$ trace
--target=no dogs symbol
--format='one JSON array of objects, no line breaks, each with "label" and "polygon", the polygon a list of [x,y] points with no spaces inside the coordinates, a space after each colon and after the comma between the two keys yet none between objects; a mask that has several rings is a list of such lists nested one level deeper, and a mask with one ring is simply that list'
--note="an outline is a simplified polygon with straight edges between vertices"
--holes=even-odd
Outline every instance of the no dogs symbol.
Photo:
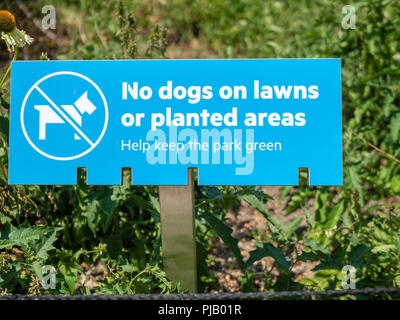
[{"label": "no dogs symbol", "polygon": [[89,78],[78,73],[64,71],[47,75],[36,82],[28,91],[23,101],[21,111],[21,124],[24,135],[31,146],[38,152],[48,158],[56,160],[71,160],[79,158],[85,155],[95,148],[101,140],[106,130],[108,121],[108,109],[106,100],[100,88]]}]

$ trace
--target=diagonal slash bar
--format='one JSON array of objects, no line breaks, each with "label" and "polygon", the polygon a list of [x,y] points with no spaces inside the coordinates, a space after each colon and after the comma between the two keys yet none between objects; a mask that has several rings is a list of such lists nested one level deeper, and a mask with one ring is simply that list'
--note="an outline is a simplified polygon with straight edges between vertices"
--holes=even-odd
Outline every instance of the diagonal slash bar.
[{"label": "diagonal slash bar", "polygon": [[36,85],[35,84],[34,88],[39,91],[39,92],[51,105],[62,117],[65,120],[74,128],[77,133],[87,141],[92,147],[94,144],[72,121],[53,101]]}]

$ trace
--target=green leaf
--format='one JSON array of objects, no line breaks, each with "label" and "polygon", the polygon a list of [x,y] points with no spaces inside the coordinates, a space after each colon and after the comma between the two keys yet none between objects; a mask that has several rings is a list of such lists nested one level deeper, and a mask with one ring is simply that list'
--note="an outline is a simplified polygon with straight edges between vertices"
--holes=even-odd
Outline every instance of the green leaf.
[{"label": "green leaf", "polygon": [[64,274],[64,279],[68,287],[71,294],[74,294],[75,292],[75,288],[78,276],[76,275],[78,274],[71,273],[69,274]]},{"label": "green leaf", "polygon": [[9,135],[9,119],[3,116],[0,116],[0,135],[1,133],[4,137],[8,137]]},{"label": "green leaf", "polygon": [[13,219],[5,215],[1,212],[0,213],[0,225],[4,225],[9,224],[12,220]]},{"label": "green leaf", "polygon": [[263,245],[255,250],[250,252],[250,256],[248,260],[246,262],[245,267],[246,269],[252,265],[255,262],[265,257],[269,256],[273,258],[277,263],[280,268],[289,271],[291,265],[290,265],[289,261],[287,261],[285,256],[282,251],[276,248],[272,245],[268,243],[264,243]]},{"label": "green leaf", "polygon": [[351,181],[351,182],[354,187],[358,192],[359,193],[359,197],[360,205],[362,205],[364,204],[363,197],[363,188],[361,184],[360,183],[361,180],[356,170],[357,170],[354,166],[350,166],[349,169],[349,174]]},{"label": "green leaf", "polygon": [[294,188],[291,186],[284,186],[280,189],[280,193],[279,200],[281,201],[287,196],[291,193],[289,192]]},{"label": "green leaf", "polygon": [[119,203],[118,197],[119,191],[118,187],[111,188],[106,186],[103,192],[97,191],[92,196],[88,198],[86,206],[86,210],[82,213],[87,219],[89,227],[94,235],[96,235],[98,228],[101,223],[105,231],[106,230],[113,215],[115,210]]},{"label": "green leaf", "polygon": [[314,218],[317,223],[324,223],[326,220],[327,211],[328,207],[327,207],[326,203],[328,200],[329,195],[319,190],[318,189],[315,196],[314,213]]},{"label": "green leaf", "polygon": [[23,224],[19,227],[15,227],[9,223],[9,231],[6,231],[0,234],[0,249],[10,249],[15,246],[26,246],[32,241],[38,240],[43,234],[43,230],[37,227],[25,227]]},{"label": "green leaf", "polygon": [[339,260],[333,260],[331,256],[328,256],[327,260],[323,261],[312,269],[313,272],[323,270],[341,270],[343,266]]},{"label": "green leaf", "polygon": [[389,125],[390,133],[391,136],[394,141],[398,141],[400,136],[400,113],[397,113],[395,116],[391,117],[391,120]]},{"label": "green leaf", "polygon": [[136,271],[137,271],[138,268],[131,264],[125,262],[125,264],[121,265],[121,270],[130,274],[131,274]]},{"label": "green leaf", "polygon": [[221,221],[217,218],[211,214],[207,212],[203,212],[202,215],[205,219],[215,231],[225,244],[232,252],[236,258],[240,268],[243,270],[244,268],[244,264],[242,255],[238,246],[238,240],[233,238],[231,235],[233,230],[227,226]]},{"label": "green leaf", "polygon": [[38,278],[41,280],[43,279],[43,266],[44,266],[42,262],[40,261],[34,261],[32,264],[32,268]]},{"label": "green leaf", "polygon": [[239,275],[239,280],[241,284],[240,291],[241,292],[254,292],[254,275],[251,273],[247,271],[246,271],[244,276]]},{"label": "green leaf", "polygon": [[251,205],[261,213],[262,213],[265,218],[275,227],[280,231],[286,233],[286,227],[283,222],[276,218],[271,216],[267,209],[262,201],[258,199],[255,195],[249,194],[244,195],[240,196],[240,199],[245,201]]},{"label": "green leaf", "polygon": [[305,243],[305,246],[309,248],[313,251],[315,252],[319,252],[323,254],[327,254],[329,253],[329,249],[325,244],[318,242],[316,242],[314,238],[308,238]]},{"label": "green leaf", "polygon": [[350,228],[353,224],[353,220],[351,214],[347,213],[349,212],[348,211],[344,212],[342,222],[343,220],[343,226],[346,228]]},{"label": "green leaf", "polygon": [[309,252],[303,251],[301,255],[297,257],[298,261],[300,261],[307,262],[308,260],[315,261],[320,259],[320,256],[312,252]]},{"label": "green leaf", "polygon": [[35,260],[47,261],[48,257],[48,252],[56,248],[52,245],[57,241],[57,232],[63,228],[58,228],[54,230],[54,232],[48,238],[42,237],[41,241],[32,245],[32,246],[35,251]]},{"label": "green leaf", "polygon": [[303,211],[305,212],[307,224],[308,224],[311,229],[316,223],[313,216],[309,210],[305,207],[302,207]]},{"label": "green leaf", "polygon": [[155,197],[150,194],[149,196],[150,200],[151,203],[154,209],[159,213],[160,213],[160,207],[159,200]]},{"label": "green leaf", "polygon": [[325,229],[330,229],[336,226],[338,223],[344,212],[345,212],[344,201],[341,201],[339,204],[335,204],[335,205],[331,207],[329,212],[327,215],[324,226]]},{"label": "green leaf", "polygon": [[289,237],[296,231],[303,220],[302,216],[297,218],[293,219],[286,228],[286,230],[285,232],[287,237]]},{"label": "green leaf", "polygon": [[398,234],[395,235],[396,240],[395,244],[396,242],[397,253],[400,254],[400,238]]},{"label": "green leaf", "polygon": [[386,245],[382,245],[374,247],[371,251],[371,252],[375,254],[380,253],[387,253],[391,251],[392,250],[396,250],[396,246],[393,244],[388,244]]},{"label": "green leaf", "polygon": [[206,198],[211,199],[221,199],[224,197],[220,190],[216,187],[212,186],[202,186],[201,189],[204,194]]},{"label": "green leaf", "polygon": [[123,243],[122,238],[120,235],[116,234],[113,234],[105,236],[104,240],[107,245],[107,251],[111,258],[112,259],[117,259],[121,252],[123,248]]},{"label": "green leaf", "polygon": [[353,246],[348,256],[349,265],[350,264],[355,265],[369,252],[371,248],[367,246],[363,245],[358,245],[354,247]]},{"label": "green leaf", "polygon": [[394,176],[393,176],[390,182],[392,189],[395,194],[400,194],[400,176],[398,175]]},{"label": "green leaf", "polygon": [[99,202],[96,200],[92,200],[94,201],[89,202],[84,212],[82,212],[82,215],[87,218],[88,225],[94,236],[95,235],[96,235],[98,228],[98,224],[99,224],[101,220],[100,213]]}]

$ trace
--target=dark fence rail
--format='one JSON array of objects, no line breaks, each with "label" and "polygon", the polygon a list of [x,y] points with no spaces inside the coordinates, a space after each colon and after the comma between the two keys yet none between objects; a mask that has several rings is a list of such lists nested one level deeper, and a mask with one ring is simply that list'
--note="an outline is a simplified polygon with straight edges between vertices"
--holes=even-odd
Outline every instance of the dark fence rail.
[{"label": "dark fence rail", "polygon": [[0,296],[0,300],[237,300],[260,299],[278,299],[304,297],[302,298],[317,297],[342,296],[349,295],[381,295],[386,294],[392,296],[397,295],[400,300],[400,288],[365,288],[363,289],[337,290],[313,291],[293,291],[271,292],[258,292],[244,293],[238,292],[226,293],[205,293],[183,294],[144,294],[122,295],[104,295],[100,294],[88,295],[8,295]]}]

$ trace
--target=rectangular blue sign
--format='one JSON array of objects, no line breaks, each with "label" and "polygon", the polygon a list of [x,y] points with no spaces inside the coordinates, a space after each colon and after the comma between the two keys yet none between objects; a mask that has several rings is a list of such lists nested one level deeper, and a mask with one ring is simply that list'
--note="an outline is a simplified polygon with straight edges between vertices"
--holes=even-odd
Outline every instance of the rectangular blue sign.
[{"label": "rectangular blue sign", "polygon": [[310,185],[342,185],[341,70],[341,59],[236,59],[232,60],[146,60],[104,61],[17,61],[12,63],[9,168],[9,184],[52,184],[65,185],[77,183],[77,168],[87,167],[87,184],[106,185],[121,184],[121,169],[127,167],[132,169],[132,183],[136,185],[187,185],[187,168],[198,167],[200,185],[298,185],[298,168],[308,167]]}]

